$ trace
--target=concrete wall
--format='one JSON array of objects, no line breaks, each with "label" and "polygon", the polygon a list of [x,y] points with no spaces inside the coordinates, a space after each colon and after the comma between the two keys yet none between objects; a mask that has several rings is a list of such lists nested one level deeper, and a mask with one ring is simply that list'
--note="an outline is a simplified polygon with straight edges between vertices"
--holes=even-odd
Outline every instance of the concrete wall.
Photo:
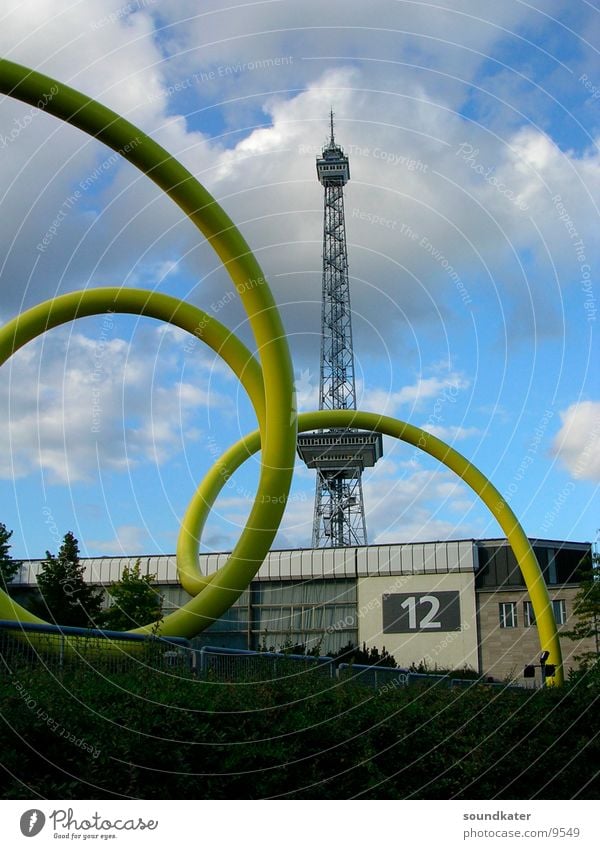
[{"label": "concrete wall", "polygon": [[[479,672],[478,660],[474,578],[473,572],[436,574],[425,574],[390,577],[362,578],[358,584],[358,602],[359,644],[365,642],[368,647],[375,646],[381,649],[383,645],[401,667],[424,661],[431,670],[435,667],[459,669],[466,665]],[[408,632],[398,633],[384,632],[384,614],[386,606],[394,594],[407,605],[406,610],[411,609],[411,597],[415,599],[413,622],[406,621]],[[457,593],[460,618],[457,630],[454,622],[450,631],[445,627],[442,604],[440,611],[428,624],[426,620],[432,610],[431,602],[422,603],[423,595],[441,598],[440,593]],[[437,621],[442,627],[434,627]]]},{"label": "concrete wall", "polygon": [[[522,602],[529,601],[529,594],[524,590],[498,590],[492,591],[478,590],[477,595],[477,611],[480,635],[480,654],[482,666],[486,673],[500,679],[511,678],[525,684],[527,679],[523,679],[523,671],[526,664],[539,664],[540,647],[536,625],[526,626]],[[578,586],[552,586],[547,589],[552,600],[565,600],[567,619],[565,625],[558,625],[559,635],[574,626],[575,621],[572,615],[573,600],[579,589]],[[560,639],[566,673],[578,665],[573,656],[593,649],[592,641],[575,642],[566,638]],[[500,628],[499,605],[505,602],[517,602],[517,628]],[[537,667],[536,672],[537,683],[540,683],[540,671]]]}]

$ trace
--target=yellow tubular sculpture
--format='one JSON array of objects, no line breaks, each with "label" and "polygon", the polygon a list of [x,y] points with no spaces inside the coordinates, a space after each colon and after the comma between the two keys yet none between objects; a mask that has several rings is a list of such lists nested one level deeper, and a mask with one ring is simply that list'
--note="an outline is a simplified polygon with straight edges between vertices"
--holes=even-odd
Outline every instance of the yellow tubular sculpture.
[{"label": "yellow tubular sculpture", "polygon": [[[99,288],[66,294],[36,306],[19,315],[0,329],[0,366],[15,352],[42,333],[77,318],[110,312],[143,315],[161,320],[187,331],[206,343],[225,360],[244,387],[253,403],[258,421],[264,420],[264,392],[260,367],[248,349],[223,325],[213,317],[192,305],[163,294],[137,289]],[[0,619],[10,619],[16,616],[22,621],[42,623],[41,619],[18,605],[4,593],[0,592]],[[190,554],[181,557],[178,567],[184,585],[186,568],[190,568]],[[198,552],[196,548],[195,559],[197,563]]]},{"label": "yellow tubular sculpture", "polygon": [[[537,560],[526,535],[514,513],[500,493],[482,473],[463,456],[441,440],[421,429],[400,420],[374,413],[351,410],[322,410],[298,415],[298,431],[303,432],[327,428],[360,428],[381,433],[414,445],[438,460],[464,480],[485,504],[501,526],[520,566],[534,609],[541,649],[550,651],[548,662],[556,664],[556,673],[547,683],[563,684],[562,657],[551,601]],[[230,447],[207,474],[196,491],[183,518],[177,548],[178,564],[180,555],[185,555],[192,567],[187,573],[185,587],[189,593],[198,593],[226,567],[209,576],[203,576],[200,571],[198,557],[199,542],[204,525],[213,504],[225,482],[248,457],[260,450],[260,431],[256,430]],[[194,550],[190,550],[193,540]]]},{"label": "yellow tubular sculpture", "polygon": [[[484,475],[455,450],[425,431],[396,419],[353,410],[319,411],[297,416],[291,359],[281,320],[270,289],[248,245],[222,208],[186,169],[155,142],[119,115],[60,82],[6,60],[0,60],[0,91],[49,112],[110,146],[143,172],[174,200],[212,245],[230,275],[247,314],[259,355],[259,362],[228,329],[201,310],[163,294],[132,289],[100,288],[67,294],[27,310],[0,329],[0,365],[23,345],[51,328],[80,317],[111,311],[149,316],[178,326],[205,342],[225,360],[242,383],[254,407],[259,428],[227,450],[206,475],[192,499],[182,521],[177,546],[177,566],[181,584],[193,597],[186,605],[164,618],[158,627],[159,635],[193,637],[218,619],[244,591],[262,564],[279,526],[288,497],[295,456],[297,429],[304,431],[332,427],[356,427],[383,433],[417,446],[459,475],[486,504],[504,531],[521,568],[533,606],[542,651],[549,651],[548,663],[556,666],[556,674],[548,683],[562,684],[564,679],[559,641],[548,591],[530,543],[510,507]],[[202,576],[199,567],[200,536],[210,509],[228,478],[247,458],[261,449],[261,468],[256,498],[244,529],[226,564],[210,576]],[[25,622],[43,622],[0,591],[0,617]],[[155,633],[156,623],[149,623],[134,632]]]}]

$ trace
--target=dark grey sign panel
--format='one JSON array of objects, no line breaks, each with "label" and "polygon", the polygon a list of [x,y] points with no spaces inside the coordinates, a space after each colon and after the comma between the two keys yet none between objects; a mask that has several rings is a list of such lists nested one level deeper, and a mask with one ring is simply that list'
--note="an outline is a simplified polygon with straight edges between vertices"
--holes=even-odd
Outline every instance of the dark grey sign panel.
[{"label": "dark grey sign panel", "polygon": [[386,594],[382,595],[383,633],[443,632],[461,630],[459,591],[443,591],[424,593],[402,593]]}]

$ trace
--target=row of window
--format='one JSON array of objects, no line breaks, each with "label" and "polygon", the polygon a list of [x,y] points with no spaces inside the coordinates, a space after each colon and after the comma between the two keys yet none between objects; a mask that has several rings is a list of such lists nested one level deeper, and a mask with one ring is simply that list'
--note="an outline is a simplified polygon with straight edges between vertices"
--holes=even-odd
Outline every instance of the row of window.
[{"label": "row of window", "polygon": [[[557,584],[578,583],[581,578],[581,571],[588,569],[591,561],[591,552],[580,545],[575,548],[570,548],[568,543],[552,545],[534,544],[534,552],[544,575],[547,584]],[[525,582],[512,549],[507,545],[490,544],[477,544],[478,563],[479,567],[476,579],[476,588],[508,586],[522,586]]]},{"label": "row of window", "polygon": [[[501,628],[518,628],[517,602],[503,602],[499,604],[499,620]],[[553,600],[552,603],[554,615],[557,625],[562,625],[566,623],[567,616],[565,600]],[[535,625],[535,619],[532,602],[530,601],[523,601],[523,618],[525,627],[529,627]]]}]

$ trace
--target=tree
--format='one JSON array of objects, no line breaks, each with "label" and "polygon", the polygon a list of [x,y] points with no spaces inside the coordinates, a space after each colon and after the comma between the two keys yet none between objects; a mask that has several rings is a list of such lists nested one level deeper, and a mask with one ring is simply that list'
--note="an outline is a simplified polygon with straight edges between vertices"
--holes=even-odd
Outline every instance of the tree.
[{"label": "tree", "polygon": [[600,557],[597,553],[593,555],[591,570],[582,573],[580,588],[573,601],[573,614],[577,620],[575,626],[569,631],[564,632],[564,636],[572,640],[579,641],[586,639],[590,639],[594,641],[595,650],[583,652],[575,657],[585,668],[597,660],[600,655]]},{"label": "tree", "polygon": [[394,657],[388,653],[384,646],[381,653],[377,647],[366,648],[365,642],[361,650],[350,641],[346,645],[332,655],[338,662],[349,663],[354,663],[360,665],[368,665],[390,667],[397,668],[397,663]]},{"label": "tree", "polygon": [[43,605],[57,624],[84,627],[95,627],[102,607],[103,591],[86,583],[83,577],[84,569],[80,562],[78,541],[70,530],[65,534],[62,544],[56,557],[48,551],[37,580],[39,590],[43,601]]},{"label": "tree", "polygon": [[9,584],[20,569],[21,562],[13,560],[9,553],[11,546],[8,542],[12,536],[13,532],[8,530],[4,524],[0,522],[0,589],[7,590]]},{"label": "tree", "polygon": [[132,568],[125,566],[120,581],[112,584],[109,593],[111,602],[110,607],[101,614],[99,621],[103,627],[114,630],[126,630],[158,620],[162,618],[161,597],[152,585],[156,575],[141,575],[139,558]]},{"label": "tree", "polygon": [[320,657],[323,640],[323,635],[309,649],[307,643],[295,643],[292,638],[290,633],[287,634],[283,642],[276,648],[275,644],[268,645],[267,640],[269,637],[268,629],[265,629],[260,643],[257,648],[257,652],[278,653],[289,655],[303,655],[309,657]]}]

